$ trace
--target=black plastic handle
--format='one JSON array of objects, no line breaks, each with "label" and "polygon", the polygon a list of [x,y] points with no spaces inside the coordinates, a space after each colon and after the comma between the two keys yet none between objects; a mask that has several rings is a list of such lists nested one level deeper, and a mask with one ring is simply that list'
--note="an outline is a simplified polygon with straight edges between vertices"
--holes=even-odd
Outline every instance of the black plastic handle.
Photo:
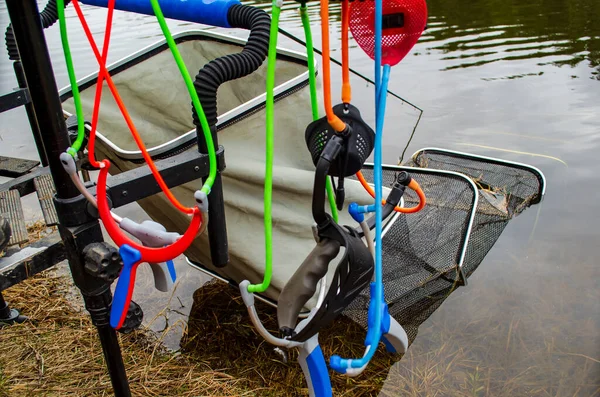
[{"label": "black plastic handle", "polygon": [[315,293],[318,282],[326,275],[330,263],[338,254],[340,250],[340,242],[329,239],[322,239],[307,257],[287,283],[282,290],[278,300],[277,311],[277,316],[280,330],[287,336],[291,336],[296,324],[300,312],[306,303]]}]

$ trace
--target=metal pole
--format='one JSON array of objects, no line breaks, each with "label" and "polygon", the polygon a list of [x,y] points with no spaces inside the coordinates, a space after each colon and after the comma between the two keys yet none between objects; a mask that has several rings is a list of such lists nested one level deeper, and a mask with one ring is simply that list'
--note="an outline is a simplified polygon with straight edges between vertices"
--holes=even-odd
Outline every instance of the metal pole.
[{"label": "metal pole", "polygon": [[[44,147],[42,140],[40,129],[38,125],[34,109],[32,103],[25,104],[25,108],[34,139],[38,152],[42,166],[46,167],[48,164],[48,159]],[[20,61],[15,61],[13,65],[16,77],[18,82],[19,88],[28,88],[22,66]]]},{"label": "metal pole", "polygon": [[7,325],[11,325],[17,323],[19,324],[22,323],[28,319],[27,317],[21,315],[19,311],[15,309],[11,309],[8,305],[0,291],[0,327]]},{"label": "metal pole", "polygon": [[111,380],[115,396],[120,397],[131,397],[129,385],[116,332],[110,325],[110,307],[112,300],[112,296],[109,283],[91,275],[85,271],[85,260],[82,252],[85,247],[92,243],[102,241],[102,232],[97,221],[93,221],[76,227],[65,227],[59,224],[59,230],[67,251],[71,273],[75,283],[82,293],[86,309],[90,314],[93,324],[97,329],[109,375]]},{"label": "metal pole", "polygon": [[[60,208],[70,208],[66,204],[80,194],[62,167],[59,156],[69,145],[68,135],[51,63],[39,15],[39,11],[35,0],[6,0],[16,42],[20,54],[23,70],[29,90],[38,125],[41,131],[41,139],[56,188],[55,202],[61,203]],[[119,397],[127,397],[131,395],[119,345],[115,330],[110,327],[108,320],[112,298],[109,284],[87,273],[84,267],[83,249],[90,243],[102,241],[102,234],[98,221],[89,219],[85,213],[64,214],[59,210],[59,230],[66,248],[70,268],[73,279],[83,296],[86,308],[90,313],[92,321],[97,328],[115,395]]]},{"label": "metal pole", "polygon": [[[227,232],[225,215],[222,179],[221,173],[217,172],[215,180],[211,190],[211,194],[208,195],[209,213],[209,222],[207,227],[209,236],[209,242],[212,264],[216,267],[223,267],[227,265],[229,261]],[[204,154],[208,153],[208,150],[201,127],[197,126],[196,128],[199,152]],[[211,133],[213,140],[215,150],[218,150],[218,136],[216,126],[211,127]],[[207,177],[202,180],[206,181]]]},{"label": "metal pole", "polygon": [[70,199],[80,194],[65,172],[58,156],[70,146],[60,101],[51,63],[47,48],[36,1],[32,0],[6,0],[14,34],[30,94],[38,125],[42,131],[41,137],[48,159],[49,166],[56,188],[58,199]]}]

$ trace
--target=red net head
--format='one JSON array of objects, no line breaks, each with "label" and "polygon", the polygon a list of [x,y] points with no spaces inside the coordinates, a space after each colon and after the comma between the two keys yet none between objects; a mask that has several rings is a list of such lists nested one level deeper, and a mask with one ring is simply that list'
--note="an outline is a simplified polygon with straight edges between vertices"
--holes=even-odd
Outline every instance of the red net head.
[{"label": "red net head", "polygon": [[[426,25],[427,17],[427,8],[425,0],[383,0],[382,43],[382,64],[388,64],[392,66],[400,62],[415,44],[421,35]],[[354,38],[361,48],[373,59],[375,54],[375,33],[374,29],[375,15],[375,0],[354,0],[350,5],[350,16],[349,27]]]}]

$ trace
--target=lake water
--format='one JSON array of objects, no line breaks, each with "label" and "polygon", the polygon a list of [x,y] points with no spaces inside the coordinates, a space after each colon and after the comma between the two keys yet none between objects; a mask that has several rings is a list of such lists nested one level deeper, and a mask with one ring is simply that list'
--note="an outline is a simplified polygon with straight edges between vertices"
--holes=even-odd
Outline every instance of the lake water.
[{"label": "lake water", "polygon": [[[393,69],[389,88],[425,110],[408,154],[428,145],[492,156],[534,165],[545,173],[548,184],[545,200],[512,221],[467,285],[457,290],[423,325],[416,340],[402,360],[391,367],[381,394],[390,395],[598,396],[600,392],[600,215],[597,205],[600,139],[600,3],[596,0],[533,0],[526,2],[511,0],[428,0],[429,27],[409,56]],[[109,60],[113,61],[162,38],[154,18],[116,12]],[[0,154],[36,158],[22,109],[0,115]],[[417,119],[414,111],[393,112],[400,102],[390,99],[386,122],[384,163],[396,163],[411,132],[409,126]],[[97,69],[72,7],[68,7],[69,27],[78,78]],[[186,276],[170,305],[170,325],[189,314],[192,292],[203,279],[195,272],[180,265],[181,274]],[[59,86],[68,83],[57,26],[46,33]],[[281,27],[303,38],[296,2],[285,3]],[[352,41],[350,55],[352,67],[372,77],[372,63]],[[9,60],[4,55],[0,59],[0,92],[4,94],[16,85]],[[100,41],[104,28],[105,10],[84,7],[94,35]],[[339,3],[331,5],[334,57],[339,57]],[[309,4],[316,47],[320,47],[318,3]],[[146,308],[142,292],[138,299],[150,319],[165,306]],[[8,22],[5,2],[0,3],[0,27],[3,32]],[[365,84],[353,86],[355,98],[373,89]],[[173,32],[199,27],[170,21]],[[158,329],[165,326],[165,311],[152,326]],[[38,216],[33,201],[27,215],[31,219]],[[175,347],[180,333],[174,332],[168,341]],[[143,217],[135,205],[124,210]],[[300,49],[282,37],[280,44]],[[218,30],[242,36],[245,32]]]}]

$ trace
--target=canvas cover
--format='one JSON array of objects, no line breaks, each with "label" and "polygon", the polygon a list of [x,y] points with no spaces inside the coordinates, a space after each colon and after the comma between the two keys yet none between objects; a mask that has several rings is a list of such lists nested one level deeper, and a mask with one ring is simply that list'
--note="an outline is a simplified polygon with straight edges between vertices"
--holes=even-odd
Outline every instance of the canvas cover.
[{"label": "canvas cover", "polygon": [[[420,150],[405,165],[409,167],[385,166],[382,175],[385,186],[391,186],[399,170],[407,170],[420,185],[427,197],[427,205],[419,213],[395,216],[383,239],[383,281],[390,314],[405,328],[411,342],[416,337],[418,328],[477,268],[511,219],[542,199],[545,187],[543,174],[532,166],[442,149],[429,148]],[[228,266],[217,269],[211,266],[207,234],[200,236],[186,253],[191,260],[236,283],[246,279],[256,283],[262,280],[264,267],[263,194],[265,163],[265,115],[264,108],[226,120],[218,132],[219,143],[225,147],[226,169],[223,174],[224,195],[230,259]],[[314,246],[311,209],[314,168],[304,137],[305,128],[312,120],[309,89],[305,78],[304,85],[297,86],[275,102],[275,153],[273,177],[273,279],[266,296],[276,301],[282,288]],[[135,62],[114,65],[113,79],[148,147],[155,148],[193,130],[190,98],[168,49],[164,46],[163,51],[151,50]],[[98,130],[104,137],[97,144],[98,156],[112,160],[111,173],[122,172],[144,164],[128,158],[137,148],[109,92],[105,86]],[[219,116],[239,106],[252,108],[247,104],[265,93],[266,61],[259,70],[249,76],[223,84],[217,92]],[[240,46],[224,42],[189,38],[178,45],[191,74],[216,57],[240,51]],[[163,194],[158,194],[138,202],[151,217],[171,230],[184,232],[190,219],[171,206]],[[290,81],[306,72],[308,66],[285,55],[277,63],[277,85]],[[343,314],[366,327],[370,293],[367,287],[345,310]],[[353,176],[346,181],[346,204],[353,201],[366,205],[373,202]],[[201,186],[201,181],[195,181],[172,189],[174,193],[185,205],[193,206],[193,192]],[[89,118],[95,89],[95,79],[82,82],[82,99],[85,112]],[[419,201],[414,192],[407,188],[404,198],[409,208]],[[356,225],[345,211],[340,211],[341,224]],[[362,171],[368,182],[373,180],[372,166],[365,166]],[[64,106],[69,113],[74,113],[72,100],[66,99]],[[367,97],[358,97],[362,109],[366,107]],[[307,306],[311,307],[317,302],[314,296]],[[367,123],[371,115],[363,114]]]},{"label": "canvas cover", "polygon": [[[222,173],[230,260],[229,266],[217,269],[211,266],[207,232],[200,236],[186,252],[188,257],[223,276],[238,282],[247,279],[254,283],[262,281],[265,253],[263,230],[263,195],[265,164],[265,114],[264,109],[219,130],[218,135],[219,144],[225,147],[226,170]],[[311,227],[313,223],[311,208],[314,168],[304,137],[305,128],[312,120],[309,89],[306,84],[302,89],[278,100],[275,105],[275,151],[273,177],[273,279],[266,296],[276,300],[284,285],[315,245]],[[148,148],[156,147],[194,129],[191,114],[191,100],[169,49],[165,50],[113,75],[113,79],[139,132]],[[123,158],[106,141],[126,150],[138,150],[106,84],[103,93],[98,130],[107,140],[98,140],[96,150],[98,158],[107,158],[114,164],[109,171],[113,174],[146,165]],[[264,94],[266,81],[266,60],[257,71],[246,77],[223,84],[219,89],[217,99],[219,115],[246,103],[254,98]],[[200,68],[212,59],[240,51],[239,45],[204,40],[180,42],[178,46],[191,75],[195,76]],[[138,202],[152,219],[164,225],[170,231],[184,232],[190,219],[173,207],[161,192]],[[277,61],[276,86],[306,72],[307,65],[283,59]],[[373,203],[371,199],[356,180],[348,180],[346,186],[347,202],[356,201],[362,204]],[[176,197],[185,205],[194,205],[193,192],[201,187],[201,179],[172,189]],[[82,106],[87,119],[91,119],[95,83],[81,89]],[[340,211],[340,224],[356,225],[345,211]],[[73,99],[67,99],[63,105],[67,112],[74,113]],[[309,304],[309,308],[317,301],[313,298]]]}]

